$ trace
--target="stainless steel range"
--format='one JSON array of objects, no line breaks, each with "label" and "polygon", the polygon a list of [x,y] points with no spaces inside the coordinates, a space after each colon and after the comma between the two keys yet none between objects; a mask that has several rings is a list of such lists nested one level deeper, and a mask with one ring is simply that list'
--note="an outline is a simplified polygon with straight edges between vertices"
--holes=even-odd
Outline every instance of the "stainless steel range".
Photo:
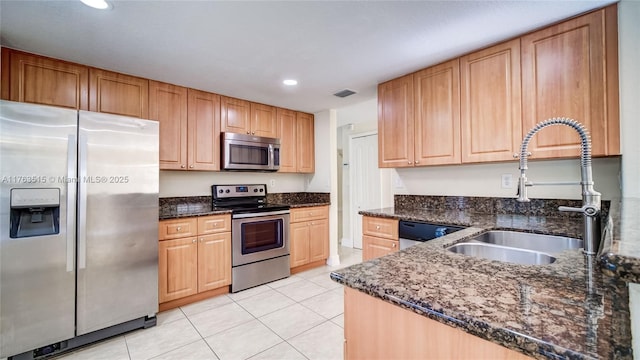
[{"label": "stainless steel range", "polygon": [[265,184],[256,184],[252,185],[212,185],[212,200],[214,209],[232,209],[232,282],[231,291],[236,292],[290,276],[289,245],[289,206],[280,204],[268,204],[267,199],[267,189]]}]

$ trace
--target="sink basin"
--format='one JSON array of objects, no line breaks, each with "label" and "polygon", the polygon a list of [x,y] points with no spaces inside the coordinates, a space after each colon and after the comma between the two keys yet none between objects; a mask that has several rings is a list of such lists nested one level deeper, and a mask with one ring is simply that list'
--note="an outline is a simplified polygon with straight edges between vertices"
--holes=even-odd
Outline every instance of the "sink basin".
[{"label": "sink basin", "polygon": [[478,242],[476,243],[461,243],[448,247],[447,250],[457,253],[472,256],[488,259],[526,265],[541,265],[550,264],[554,262],[556,258],[543,252],[515,248]]},{"label": "sink basin", "polygon": [[528,233],[517,232],[513,231],[488,231],[477,236],[470,238],[468,242],[478,242],[522,249],[537,251],[552,254],[556,254],[568,249],[580,249],[583,245],[583,241],[579,239],[559,236]]}]

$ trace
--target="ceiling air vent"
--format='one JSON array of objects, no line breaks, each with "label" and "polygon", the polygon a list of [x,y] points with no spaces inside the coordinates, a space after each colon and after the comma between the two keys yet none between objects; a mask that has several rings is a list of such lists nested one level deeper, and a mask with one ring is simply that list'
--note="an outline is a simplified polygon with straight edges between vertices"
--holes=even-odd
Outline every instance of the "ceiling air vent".
[{"label": "ceiling air vent", "polygon": [[339,97],[343,98],[354,94],[357,92],[347,89],[343,89],[345,90],[342,90],[333,94],[334,95],[338,97]]}]

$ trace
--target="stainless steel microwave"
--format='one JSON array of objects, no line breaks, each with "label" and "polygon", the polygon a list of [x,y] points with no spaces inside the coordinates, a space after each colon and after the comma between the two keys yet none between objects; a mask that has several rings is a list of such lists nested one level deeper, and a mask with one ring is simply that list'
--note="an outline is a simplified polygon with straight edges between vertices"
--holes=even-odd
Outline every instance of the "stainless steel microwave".
[{"label": "stainless steel microwave", "polygon": [[223,170],[246,170],[269,171],[277,171],[280,166],[280,140],[276,138],[263,137],[226,132],[221,134],[221,161]]}]

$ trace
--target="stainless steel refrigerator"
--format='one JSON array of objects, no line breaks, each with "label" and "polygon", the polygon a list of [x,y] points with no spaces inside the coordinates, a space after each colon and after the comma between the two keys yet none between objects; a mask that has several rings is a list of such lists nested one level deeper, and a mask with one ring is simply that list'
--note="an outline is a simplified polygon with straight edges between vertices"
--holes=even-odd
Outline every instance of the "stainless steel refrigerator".
[{"label": "stainless steel refrigerator", "polygon": [[137,328],[155,325],[155,315],[158,310],[158,253],[157,246],[159,169],[158,123],[154,121],[0,100],[0,357],[30,358],[57,352]]}]

